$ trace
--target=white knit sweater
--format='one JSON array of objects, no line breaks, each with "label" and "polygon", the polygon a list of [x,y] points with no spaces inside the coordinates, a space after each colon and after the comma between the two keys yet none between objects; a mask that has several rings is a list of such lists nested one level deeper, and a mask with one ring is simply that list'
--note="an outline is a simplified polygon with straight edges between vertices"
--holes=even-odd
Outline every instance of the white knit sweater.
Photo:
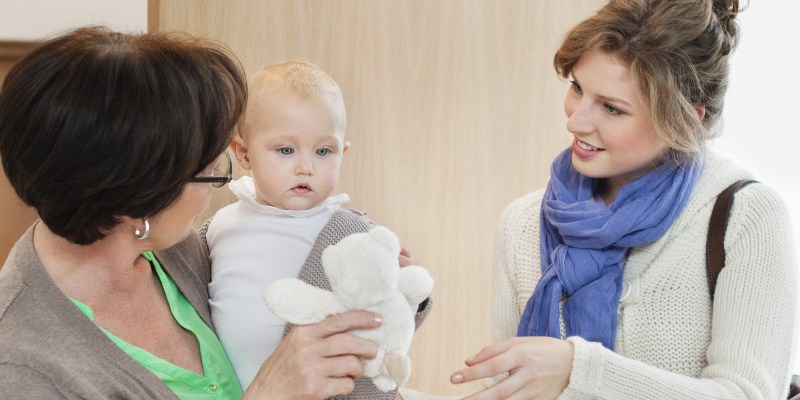
[{"label": "white knit sweater", "polygon": [[[719,277],[712,311],[707,287],[705,257],[706,237],[711,210],[718,194],[732,183],[750,176],[725,158],[709,152],[706,164],[686,208],[662,237],[650,245],[632,249],[624,267],[623,287],[619,305],[615,352],[577,337],[569,338],[575,349],[569,384],[560,399],[785,399],[790,377],[797,325],[797,256],[787,208],[773,191],[762,184],[750,185],[736,193],[725,240],[726,265]],[[540,277],[540,204],[544,191],[540,190],[516,200],[504,210],[498,233],[495,261],[493,337],[497,341],[515,336],[521,313]]]}]

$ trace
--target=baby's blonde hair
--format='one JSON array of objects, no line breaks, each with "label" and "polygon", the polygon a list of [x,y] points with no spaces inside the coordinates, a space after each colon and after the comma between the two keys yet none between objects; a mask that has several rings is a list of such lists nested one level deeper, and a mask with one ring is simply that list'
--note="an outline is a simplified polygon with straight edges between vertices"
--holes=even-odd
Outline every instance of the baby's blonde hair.
[{"label": "baby's blonde hair", "polygon": [[[278,89],[287,89],[293,93],[303,97],[313,97],[317,98],[326,97],[334,101],[341,109],[343,127],[346,122],[346,114],[342,92],[335,80],[328,74],[316,65],[307,61],[297,60],[290,60],[282,62],[271,64],[258,71],[251,80],[249,85],[250,101],[253,101],[262,95]],[[239,128],[239,135],[244,134]]]}]

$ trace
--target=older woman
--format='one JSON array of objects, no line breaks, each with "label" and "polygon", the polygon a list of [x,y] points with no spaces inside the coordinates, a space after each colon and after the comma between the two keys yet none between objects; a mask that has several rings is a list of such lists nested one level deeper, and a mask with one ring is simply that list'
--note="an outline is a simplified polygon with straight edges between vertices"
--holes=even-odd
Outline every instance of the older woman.
[{"label": "older woman", "polygon": [[456,384],[508,372],[499,382],[467,399],[775,399],[786,398],[797,326],[797,262],[787,209],[774,192],[762,184],[751,184],[736,193],[725,236],[726,266],[719,276],[713,302],[707,285],[705,242],[711,211],[719,192],[750,174],[705,147],[721,115],[727,82],[728,59],[736,44],[738,0],[613,0],[570,32],[553,60],[558,74],[572,81],[564,105],[574,144],[553,161],[548,187],[513,202],[502,216],[496,260],[494,343],[466,361],[467,367],[450,377]]},{"label": "older woman", "polygon": [[[197,38],[162,34],[126,35],[99,28],[83,28],[52,39],[31,52],[9,72],[0,95],[0,151],[5,172],[20,198],[37,210],[40,218],[13,248],[0,274],[0,398],[133,398],[137,399],[196,398],[238,399],[243,392],[209,320],[207,285],[210,277],[208,261],[192,225],[197,215],[209,205],[212,190],[230,181],[230,160],[224,152],[246,100],[246,83],[240,66],[223,47]],[[346,332],[379,326],[380,318],[372,313],[352,312],[330,318],[319,324],[295,328],[263,367],[244,397],[279,399],[299,395],[315,399],[349,392],[363,369],[357,357],[374,357],[375,345]]]}]

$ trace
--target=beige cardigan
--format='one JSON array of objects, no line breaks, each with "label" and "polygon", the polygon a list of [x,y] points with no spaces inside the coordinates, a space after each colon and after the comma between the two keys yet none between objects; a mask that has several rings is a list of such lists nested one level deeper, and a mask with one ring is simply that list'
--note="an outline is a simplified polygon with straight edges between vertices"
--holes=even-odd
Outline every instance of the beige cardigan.
[{"label": "beige cardigan", "polygon": [[[154,375],[120,349],[63,295],[40,264],[33,247],[32,236],[36,223],[21,238],[12,250],[0,274],[0,399],[55,399],[60,398],[83,399],[177,399],[173,392]],[[208,306],[207,284],[210,278],[210,268],[198,237],[192,234],[179,244],[169,249],[155,253],[161,264],[207,325],[212,326]]]},{"label": "beige cardigan", "polygon": [[[763,184],[749,185],[736,194],[725,241],[727,267],[720,273],[712,311],[706,279],[705,248],[709,216],[717,195],[730,184],[749,175],[728,160],[709,152],[707,162],[686,208],[663,237],[650,245],[632,249],[625,265],[615,348],[615,352],[578,338],[570,338],[575,346],[572,374],[562,399],[776,399],[785,398],[796,344],[798,262],[787,209],[775,193]],[[496,251],[493,335],[496,341],[515,336],[521,313],[540,277],[539,254],[539,214],[543,190],[516,200],[504,211],[499,228]]]}]

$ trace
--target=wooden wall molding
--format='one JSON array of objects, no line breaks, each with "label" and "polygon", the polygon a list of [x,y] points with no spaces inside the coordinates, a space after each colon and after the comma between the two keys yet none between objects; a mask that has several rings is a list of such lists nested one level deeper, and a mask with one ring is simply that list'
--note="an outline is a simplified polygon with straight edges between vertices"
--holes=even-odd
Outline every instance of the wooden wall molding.
[{"label": "wooden wall molding", "polygon": [[147,6],[148,24],[148,32],[158,32],[160,25],[160,0],[148,0]]},{"label": "wooden wall molding", "polygon": [[6,41],[0,41],[0,61],[12,63],[26,54],[40,43],[38,42],[28,42]]}]

